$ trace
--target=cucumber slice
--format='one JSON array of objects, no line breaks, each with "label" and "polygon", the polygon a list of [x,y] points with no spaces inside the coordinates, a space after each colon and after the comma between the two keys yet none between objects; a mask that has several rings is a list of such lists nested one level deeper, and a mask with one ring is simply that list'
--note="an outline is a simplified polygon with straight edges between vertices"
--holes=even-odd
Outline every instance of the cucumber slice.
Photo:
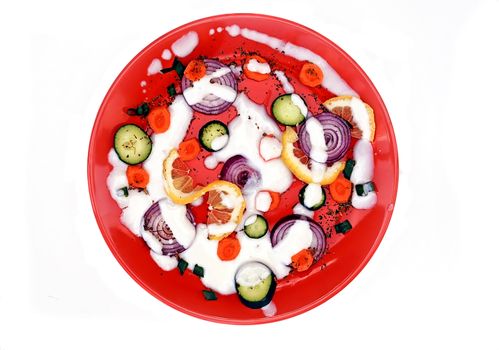
[{"label": "cucumber slice", "polygon": [[245,306],[255,309],[261,308],[269,304],[271,301],[275,292],[276,286],[276,282],[275,277],[271,270],[265,265],[259,262],[248,262],[241,266],[236,273],[235,280],[236,290],[240,300]]},{"label": "cucumber slice", "polygon": [[215,120],[207,123],[200,129],[198,137],[203,148],[211,152],[217,151],[223,148],[228,142],[229,135],[229,131],[226,125],[219,121]]},{"label": "cucumber slice", "polygon": [[293,96],[301,100],[300,104],[306,108],[306,104],[300,96],[296,94],[286,94],[282,95],[275,99],[272,105],[272,112],[277,121],[282,124],[288,126],[295,126],[301,123],[305,120],[306,116],[302,112],[299,105],[296,104],[293,100]]},{"label": "cucumber slice", "polygon": [[119,128],[115,134],[114,139],[114,148],[120,159],[127,164],[134,165],[141,163],[149,157],[152,149],[152,141],[143,129],[134,124],[126,124]]},{"label": "cucumber slice", "polygon": [[244,231],[247,236],[251,238],[257,239],[263,237],[267,233],[268,229],[268,224],[266,219],[260,215],[256,214],[248,217],[244,224]]},{"label": "cucumber slice", "polygon": [[300,190],[299,195],[299,200],[302,205],[309,210],[315,211],[322,207],[325,204],[326,200],[326,194],[324,190],[325,189],[321,187],[322,195],[320,201],[315,204],[312,206],[307,206],[305,203],[305,194],[306,188],[310,185],[306,185]]}]

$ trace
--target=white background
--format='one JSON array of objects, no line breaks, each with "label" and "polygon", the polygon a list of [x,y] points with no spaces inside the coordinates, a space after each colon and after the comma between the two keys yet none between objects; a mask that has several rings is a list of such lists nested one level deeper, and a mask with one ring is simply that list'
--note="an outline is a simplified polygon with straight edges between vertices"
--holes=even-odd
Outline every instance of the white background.
[{"label": "white background", "polygon": [[[75,2],[47,1],[0,4],[0,104],[2,159],[0,177],[0,349],[97,349],[206,348],[235,349],[265,348],[400,349],[499,349],[499,230],[495,224],[498,214],[498,140],[499,1],[291,1],[165,1]],[[292,19],[323,33],[345,49],[366,71],[382,94],[392,117],[400,152],[400,189],[394,216],[383,242],[370,263],[353,282],[336,297],[306,314],[281,322],[260,326],[227,326],[199,320],[168,308],[139,287],[116,262],[102,239],[91,210],[86,181],[86,153],[93,120],[103,96],[120,70],[138,51],[160,35],[184,23],[204,16],[232,12],[260,12]]]}]

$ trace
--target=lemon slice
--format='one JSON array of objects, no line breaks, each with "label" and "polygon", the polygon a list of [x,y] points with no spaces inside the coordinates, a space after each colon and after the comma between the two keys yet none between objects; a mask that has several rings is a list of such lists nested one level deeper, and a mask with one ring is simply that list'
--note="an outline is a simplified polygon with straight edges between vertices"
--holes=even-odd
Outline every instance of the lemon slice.
[{"label": "lemon slice", "polygon": [[361,101],[359,98],[351,96],[338,96],[327,100],[323,104],[329,111],[338,115],[347,121],[353,126],[352,131],[352,136],[356,138],[363,138],[372,142],[374,139],[376,126],[375,123],[374,111],[369,105]]},{"label": "lemon slice", "polygon": [[198,186],[194,186],[194,181],[190,173],[190,169],[184,162],[180,160],[177,150],[174,148],[163,162],[163,180],[165,191],[172,201],[177,204],[186,204],[191,203],[208,192],[208,235],[209,239],[220,240],[233,232],[241,221],[245,208],[245,200],[238,186],[228,181],[218,180],[211,183],[204,187]]},{"label": "lemon slice", "polygon": [[294,146],[294,143],[298,141],[298,136],[292,128],[287,127],[282,136],[282,143],[283,147],[281,155],[281,158],[292,173],[300,180],[307,183],[319,183],[322,185],[326,185],[334,182],[345,166],[345,161],[340,161],[336,162],[330,166],[325,167],[324,173],[320,181],[315,181],[313,171],[308,166],[309,159],[303,152]]}]

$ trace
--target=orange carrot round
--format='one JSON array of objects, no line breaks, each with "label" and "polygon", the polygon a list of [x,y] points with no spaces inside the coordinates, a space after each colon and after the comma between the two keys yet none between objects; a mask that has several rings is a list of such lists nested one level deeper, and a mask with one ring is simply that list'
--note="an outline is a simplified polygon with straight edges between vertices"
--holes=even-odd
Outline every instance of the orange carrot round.
[{"label": "orange carrot round", "polygon": [[269,211],[276,209],[279,206],[280,202],[280,195],[278,192],[268,191],[271,197],[271,204],[268,210]]},{"label": "orange carrot round", "polygon": [[329,185],[329,190],[332,197],[337,203],[345,203],[349,200],[352,190],[352,183],[347,179],[343,177],[338,177],[334,182]]},{"label": "orange carrot round", "polygon": [[146,188],[149,182],[149,175],[146,170],[139,166],[128,166],[126,172],[127,179],[130,186],[137,188]]},{"label": "orange carrot round", "polygon": [[184,71],[184,76],[186,76],[189,80],[194,81],[200,80],[202,77],[206,75],[206,67],[203,61],[201,60],[193,60],[189,62]]},{"label": "orange carrot round", "polygon": [[199,143],[196,138],[193,138],[186,140],[181,143],[180,144],[178,149],[179,157],[182,161],[187,161],[192,160],[196,158],[200,151],[200,147]]},{"label": "orange carrot round", "polygon": [[306,86],[315,87],[321,84],[323,80],[323,73],[321,69],[315,64],[307,62],[302,66],[299,76],[299,80]]},{"label": "orange carrot round", "polygon": [[221,261],[229,261],[235,259],[238,255],[241,249],[241,246],[239,241],[235,235],[231,233],[231,235],[223,239],[218,242],[217,254]]},{"label": "orange carrot round", "polygon": [[259,63],[268,63],[265,59],[261,57],[256,55],[252,55],[247,58],[244,65],[243,66],[243,71],[246,77],[247,77],[256,81],[262,81],[269,78],[271,74],[267,73],[261,73],[252,71],[248,69],[248,64],[252,58],[253,59],[255,60]]},{"label": "orange carrot round", "polygon": [[291,265],[294,269],[300,272],[305,271],[310,268],[310,267],[313,263],[314,259],[313,260],[313,255],[310,249],[304,249],[292,256],[292,260]]},{"label": "orange carrot round", "polygon": [[148,123],[152,130],[156,133],[161,133],[167,131],[170,125],[170,114],[167,108],[163,106],[161,107],[157,107],[151,110],[148,115],[147,118]]}]

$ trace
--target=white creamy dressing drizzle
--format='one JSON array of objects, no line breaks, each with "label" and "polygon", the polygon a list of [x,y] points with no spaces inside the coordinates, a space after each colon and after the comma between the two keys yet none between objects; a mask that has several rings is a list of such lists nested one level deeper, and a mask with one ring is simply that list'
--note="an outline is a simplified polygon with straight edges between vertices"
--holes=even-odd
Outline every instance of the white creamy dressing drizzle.
[{"label": "white creamy dressing drizzle", "polygon": [[184,138],[190,124],[193,114],[192,109],[188,106],[183,97],[178,95],[169,107],[170,117],[170,127],[165,133],[154,133],[151,138],[153,145],[151,153],[147,159],[143,164],[143,166],[150,176],[150,180],[147,189],[151,198],[156,201],[166,196],[163,185],[163,179],[162,172],[163,162],[173,148],[177,148]]},{"label": "white creamy dressing drizzle", "polygon": [[301,114],[305,117],[307,117],[308,113],[308,109],[303,100],[300,96],[294,93],[292,93],[291,96],[291,100],[294,105],[299,109]]},{"label": "white creamy dressing drizzle", "polygon": [[238,77],[242,74],[243,70],[242,66],[240,66],[235,64],[231,64],[229,67],[234,75],[237,77]]},{"label": "white creamy dressing drizzle", "polygon": [[168,61],[169,60],[172,58],[172,54],[170,50],[168,49],[164,49],[161,56],[163,59]]},{"label": "white creamy dressing drizzle", "polygon": [[192,245],[186,250],[180,254],[180,257],[189,263],[189,269],[193,269],[196,263],[204,268],[204,276],[201,280],[205,286],[225,295],[235,293],[234,277],[239,267],[246,262],[254,261],[258,261],[268,266],[279,279],[285,277],[290,271],[290,267],[281,261],[280,257],[274,254],[269,235],[268,234],[259,239],[254,239],[250,238],[243,232],[237,233],[237,237],[241,245],[241,249],[238,255],[234,260],[228,261],[221,261],[217,254],[218,241],[208,239],[208,232],[205,224],[198,224],[195,239]]},{"label": "white creamy dressing drizzle", "polygon": [[209,31],[209,35],[213,35],[215,33],[215,29],[211,28]]},{"label": "white creamy dressing drizzle", "polygon": [[281,83],[282,86],[285,93],[292,93],[294,92],[294,88],[293,87],[286,76],[285,73],[279,70],[275,70],[274,73],[275,75]]},{"label": "white creamy dressing drizzle", "polygon": [[314,217],[314,212],[304,207],[301,203],[297,203],[293,208],[293,213],[299,215],[303,215],[312,218]]},{"label": "white creamy dressing drizzle", "polygon": [[227,67],[222,67],[210,74],[206,75],[197,81],[194,81],[192,86],[183,91],[183,95],[187,102],[191,105],[199,103],[205,98],[210,95],[214,95],[228,102],[233,102],[237,96],[237,92],[229,86],[216,83],[211,81],[212,79],[221,77],[232,71]]},{"label": "white creamy dressing drizzle", "polygon": [[198,198],[197,199],[190,203],[190,205],[195,207],[199,206],[203,203],[204,199],[202,196]]},{"label": "white creamy dressing drizzle", "polygon": [[[307,119],[305,126],[310,138],[311,144],[310,154],[312,159],[310,159],[311,167],[312,179],[314,183],[320,183],[324,177],[327,167],[325,161],[327,160],[327,149],[325,141],[324,132],[323,128],[320,122],[314,117],[311,117]],[[319,160],[324,162],[318,162],[313,159]]]},{"label": "white creamy dressing drizzle", "polygon": [[216,137],[211,143],[211,149],[214,149],[212,150],[217,151],[221,149],[228,143],[229,137],[228,135],[223,135]]},{"label": "white creamy dressing drizzle", "polygon": [[216,29],[218,33],[220,33],[224,30],[223,29],[222,27],[217,27],[217,29]]},{"label": "white creamy dressing drizzle", "polygon": [[336,95],[344,95],[359,96],[341,77],[327,62],[326,60],[317,54],[310,50],[293,44],[257,31],[246,28],[241,29],[238,25],[232,25],[225,28],[229,35],[234,37],[240,35],[246,38],[266,45],[280,52],[284,52],[285,55],[292,57],[300,61],[309,61],[320,67],[324,75],[322,86],[324,87]]},{"label": "white creamy dressing drizzle", "polygon": [[259,149],[261,157],[266,161],[280,157],[282,150],[282,145],[280,141],[276,138],[272,136],[263,136],[260,142]]},{"label": "white creamy dressing drizzle", "polygon": [[[244,93],[240,93],[234,102],[234,105],[238,111],[238,116],[233,119],[228,125],[230,137],[226,146],[205,159],[205,167],[212,169],[220,162],[224,162],[231,157],[237,155],[241,155],[247,158],[251,166],[260,172],[261,176],[261,182],[258,186],[254,186],[251,190],[244,194],[246,202],[248,215],[254,213],[255,196],[257,192],[264,190],[274,191],[281,193],[287,190],[293,181],[292,175],[280,158],[266,161],[259,155],[259,143],[264,134],[269,135],[273,135],[280,140],[282,134],[279,128],[273,119],[268,116],[264,106],[259,105],[251,101]],[[278,178],[275,174],[279,174]]]},{"label": "white creamy dressing drizzle", "polygon": [[253,262],[245,264],[243,268],[239,269],[236,275],[236,282],[240,285],[246,287],[253,287],[258,284],[265,279],[270,275],[271,271],[263,265],[257,262]]},{"label": "white creamy dressing drizzle", "polygon": [[160,210],[163,218],[165,222],[170,228],[175,238],[179,244],[186,248],[190,246],[194,239],[195,233],[195,227],[190,221],[187,216],[187,209],[185,205],[179,205],[172,202],[167,198],[159,201]]},{"label": "white creamy dressing drizzle", "polygon": [[144,80],[143,79],[140,83],[141,88],[142,87],[145,87],[147,84],[148,83]]},{"label": "white creamy dressing drizzle", "polygon": [[161,61],[159,59],[155,58],[156,59],[153,59],[149,65],[147,70],[147,74],[148,76],[153,75],[159,73],[162,68],[163,68],[162,65]]},{"label": "white creamy dressing drizzle", "polygon": [[256,221],[258,217],[257,215],[250,215],[252,216],[247,217],[245,221],[244,222],[244,226],[248,226],[251,225],[256,222]]},{"label": "white creamy dressing drizzle", "polygon": [[291,259],[293,255],[294,255],[302,250],[310,247],[313,239],[313,234],[310,228],[309,222],[304,220],[297,220],[289,229],[286,235],[274,248],[274,253],[279,257],[280,261],[287,265],[291,264]]},{"label": "white creamy dressing drizzle", "polygon": [[176,257],[158,254],[152,250],[150,252],[151,257],[160,268],[165,271],[170,271],[176,268],[178,264],[178,261]]},{"label": "white creamy dressing drizzle", "polygon": [[275,315],[277,311],[275,303],[271,302],[265,306],[261,308],[265,317],[270,317]]},{"label": "white creamy dressing drizzle", "polygon": [[359,139],[355,145],[353,151],[353,155],[356,162],[351,175],[350,180],[353,184],[352,202],[352,206],[358,209],[370,209],[376,204],[377,200],[376,192],[370,192],[365,196],[359,196],[355,190],[355,185],[367,183],[372,180],[374,173],[374,167],[373,150],[372,145],[369,140]]},{"label": "white creamy dressing drizzle", "polygon": [[182,58],[187,56],[194,51],[197,46],[199,42],[199,38],[197,32],[191,31],[186,34],[174,42],[171,47],[174,54],[177,56]]},{"label": "white creamy dressing drizzle", "polygon": [[248,63],[247,62],[246,67],[249,71],[258,73],[263,74],[267,74],[271,72],[271,71],[270,67],[268,63],[261,63],[259,62],[255,59],[250,59]]},{"label": "white creamy dressing drizzle", "polygon": [[306,186],[304,193],[304,202],[305,206],[311,208],[318,204],[322,202],[322,188],[320,184],[315,183],[311,183]]},{"label": "white creamy dressing drizzle", "polygon": [[258,192],[255,198],[255,209],[262,212],[267,212],[271,206],[272,198],[269,192],[267,191],[262,191]]}]

